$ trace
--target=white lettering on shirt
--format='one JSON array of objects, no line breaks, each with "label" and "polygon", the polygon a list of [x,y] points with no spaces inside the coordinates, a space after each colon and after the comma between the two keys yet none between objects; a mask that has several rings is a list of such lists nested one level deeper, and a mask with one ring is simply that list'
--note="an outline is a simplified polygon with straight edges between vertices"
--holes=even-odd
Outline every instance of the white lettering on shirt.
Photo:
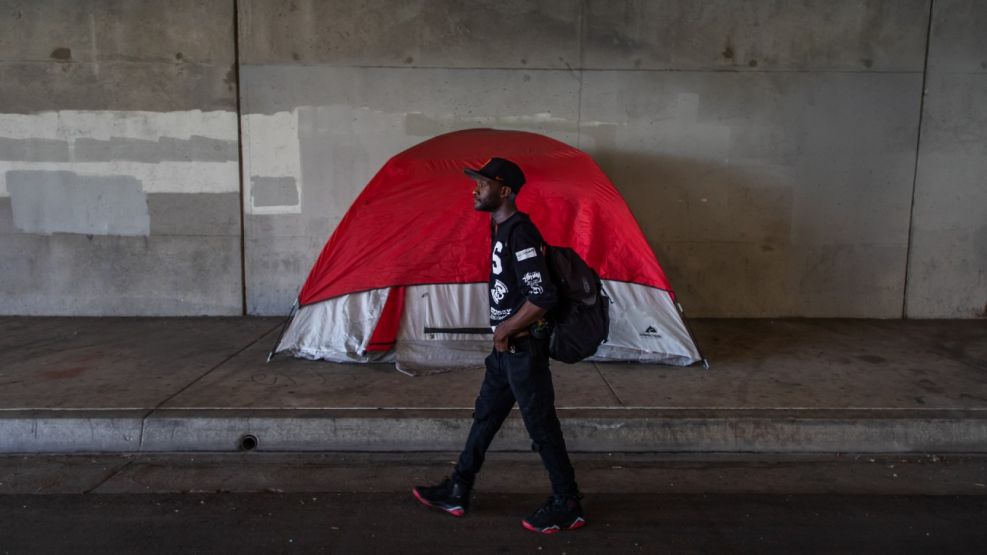
[{"label": "white lettering on shirt", "polygon": [[523,276],[522,281],[529,287],[531,295],[541,295],[544,291],[542,284],[542,275],[536,271],[528,272]]},{"label": "white lettering on shirt", "polygon": [[490,319],[495,320],[503,320],[510,316],[512,312],[512,309],[499,310],[492,307],[490,307]]},{"label": "white lettering on shirt", "polygon": [[492,261],[492,273],[496,275],[501,274],[502,270],[502,262],[498,254],[502,251],[503,247],[503,242],[497,241],[493,248]]}]

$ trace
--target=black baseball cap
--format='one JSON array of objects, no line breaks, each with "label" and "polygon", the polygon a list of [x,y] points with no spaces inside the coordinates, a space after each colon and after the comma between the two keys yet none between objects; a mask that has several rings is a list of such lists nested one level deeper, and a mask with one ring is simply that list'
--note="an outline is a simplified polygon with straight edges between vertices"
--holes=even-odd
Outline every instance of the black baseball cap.
[{"label": "black baseball cap", "polygon": [[526,183],[524,174],[518,165],[511,161],[503,158],[494,157],[487,161],[480,169],[476,170],[469,168],[464,168],[464,173],[472,177],[480,177],[496,181],[510,187],[513,193],[517,194],[522,186]]}]

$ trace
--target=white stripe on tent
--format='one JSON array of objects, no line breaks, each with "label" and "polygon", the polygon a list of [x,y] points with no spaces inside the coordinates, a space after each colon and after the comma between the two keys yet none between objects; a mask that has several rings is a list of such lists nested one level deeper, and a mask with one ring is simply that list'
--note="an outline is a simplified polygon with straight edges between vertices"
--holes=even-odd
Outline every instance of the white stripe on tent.
[{"label": "white stripe on tent", "polygon": [[[399,362],[403,367],[428,369],[481,366],[491,347],[491,335],[476,333],[488,323],[487,284],[434,284],[411,286],[406,289],[404,310],[394,350],[387,353],[364,353],[387,298],[387,288],[348,295],[300,308],[276,350],[286,350],[299,357],[344,362]],[[612,299],[610,337],[590,361],[628,361],[686,365],[699,361],[700,355],[669,293],[652,287],[622,282],[604,281],[604,289]],[[427,333],[429,328],[447,329],[451,332]]]}]

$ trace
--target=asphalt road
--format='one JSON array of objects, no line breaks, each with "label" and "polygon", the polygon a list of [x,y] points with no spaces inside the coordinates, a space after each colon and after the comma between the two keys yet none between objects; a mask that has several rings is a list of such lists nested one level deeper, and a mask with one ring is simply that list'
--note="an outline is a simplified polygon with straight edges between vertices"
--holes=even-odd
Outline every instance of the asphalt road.
[{"label": "asphalt road", "polygon": [[[542,501],[539,467],[529,454],[495,456],[476,492],[470,514],[460,519],[420,506],[409,493],[410,483],[447,471],[446,455],[281,456],[260,458],[166,456],[125,458],[87,457],[0,457],[0,554],[77,553],[637,553],[696,552],[833,553],[987,553],[987,500],[981,480],[984,476],[984,457],[735,458],[655,456],[576,457],[577,470],[582,469],[588,527],[546,537],[524,530],[518,522]],[[888,473],[886,485],[878,479]]]},{"label": "asphalt road", "polygon": [[391,493],[257,494],[189,494],[9,496],[2,499],[0,534],[3,553],[453,553],[568,553],[752,552],[987,553],[987,497],[847,496],[597,494],[584,500],[589,523],[584,529],[551,536],[539,536],[521,528],[518,521],[542,499],[532,495],[488,494],[476,500],[473,512],[460,520],[419,506],[409,495]]}]

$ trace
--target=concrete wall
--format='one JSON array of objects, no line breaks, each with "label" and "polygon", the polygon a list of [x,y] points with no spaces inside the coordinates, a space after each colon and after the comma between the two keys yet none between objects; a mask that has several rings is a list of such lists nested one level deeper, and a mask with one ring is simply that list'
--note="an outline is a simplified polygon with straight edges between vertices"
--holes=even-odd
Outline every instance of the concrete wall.
[{"label": "concrete wall", "polygon": [[[707,1],[661,0],[532,0],[460,2],[453,0],[238,0],[246,309],[251,314],[284,314],[323,245],[363,185],[390,156],[435,134],[476,126],[537,131],[581,147],[593,155],[625,196],[689,312],[693,316],[978,317],[987,311],[984,102],[987,98],[984,28],[987,6],[974,0]],[[233,2],[45,2],[4,3],[0,21],[0,69],[5,80],[0,106],[0,196],[0,313],[227,313],[240,311],[237,153],[233,72]],[[76,289],[80,272],[88,286]],[[128,298],[113,294],[126,285]]]},{"label": "concrete wall", "polygon": [[[245,218],[248,312],[262,314],[286,313],[321,248],[359,191],[390,156],[434,135],[459,128],[494,127],[536,130],[575,144],[579,138],[579,73],[568,68],[578,64],[581,8],[579,2],[482,2],[472,5],[450,0],[406,2],[378,1],[355,3],[341,0],[284,2],[262,0],[240,2],[242,111],[244,123],[245,197]],[[277,187],[279,192],[258,203],[257,188]],[[504,21],[507,33],[499,34],[488,25],[488,21]],[[299,153],[290,168],[278,151]],[[284,191],[284,183],[294,183],[295,190]],[[281,204],[266,201],[280,195]]]},{"label": "concrete wall", "polygon": [[907,284],[907,314],[911,317],[987,317],[987,3],[968,0],[936,0],[931,35],[920,153],[918,161]]},{"label": "concrete wall", "polygon": [[9,0],[0,3],[0,310],[7,314],[161,315],[241,314],[239,180],[232,3],[177,0],[172,2]]},{"label": "concrete wall", "polygon": [[926,1],[696,2],[656,2],[641,0],[622,2],[623,10],[605,2],[587,2],[581,118],[614,126],[613,136],[587,137],[582,146],[600,158],[604,168],[625,195],[690,312],[702,315],[900,317],[928,11]]}]

